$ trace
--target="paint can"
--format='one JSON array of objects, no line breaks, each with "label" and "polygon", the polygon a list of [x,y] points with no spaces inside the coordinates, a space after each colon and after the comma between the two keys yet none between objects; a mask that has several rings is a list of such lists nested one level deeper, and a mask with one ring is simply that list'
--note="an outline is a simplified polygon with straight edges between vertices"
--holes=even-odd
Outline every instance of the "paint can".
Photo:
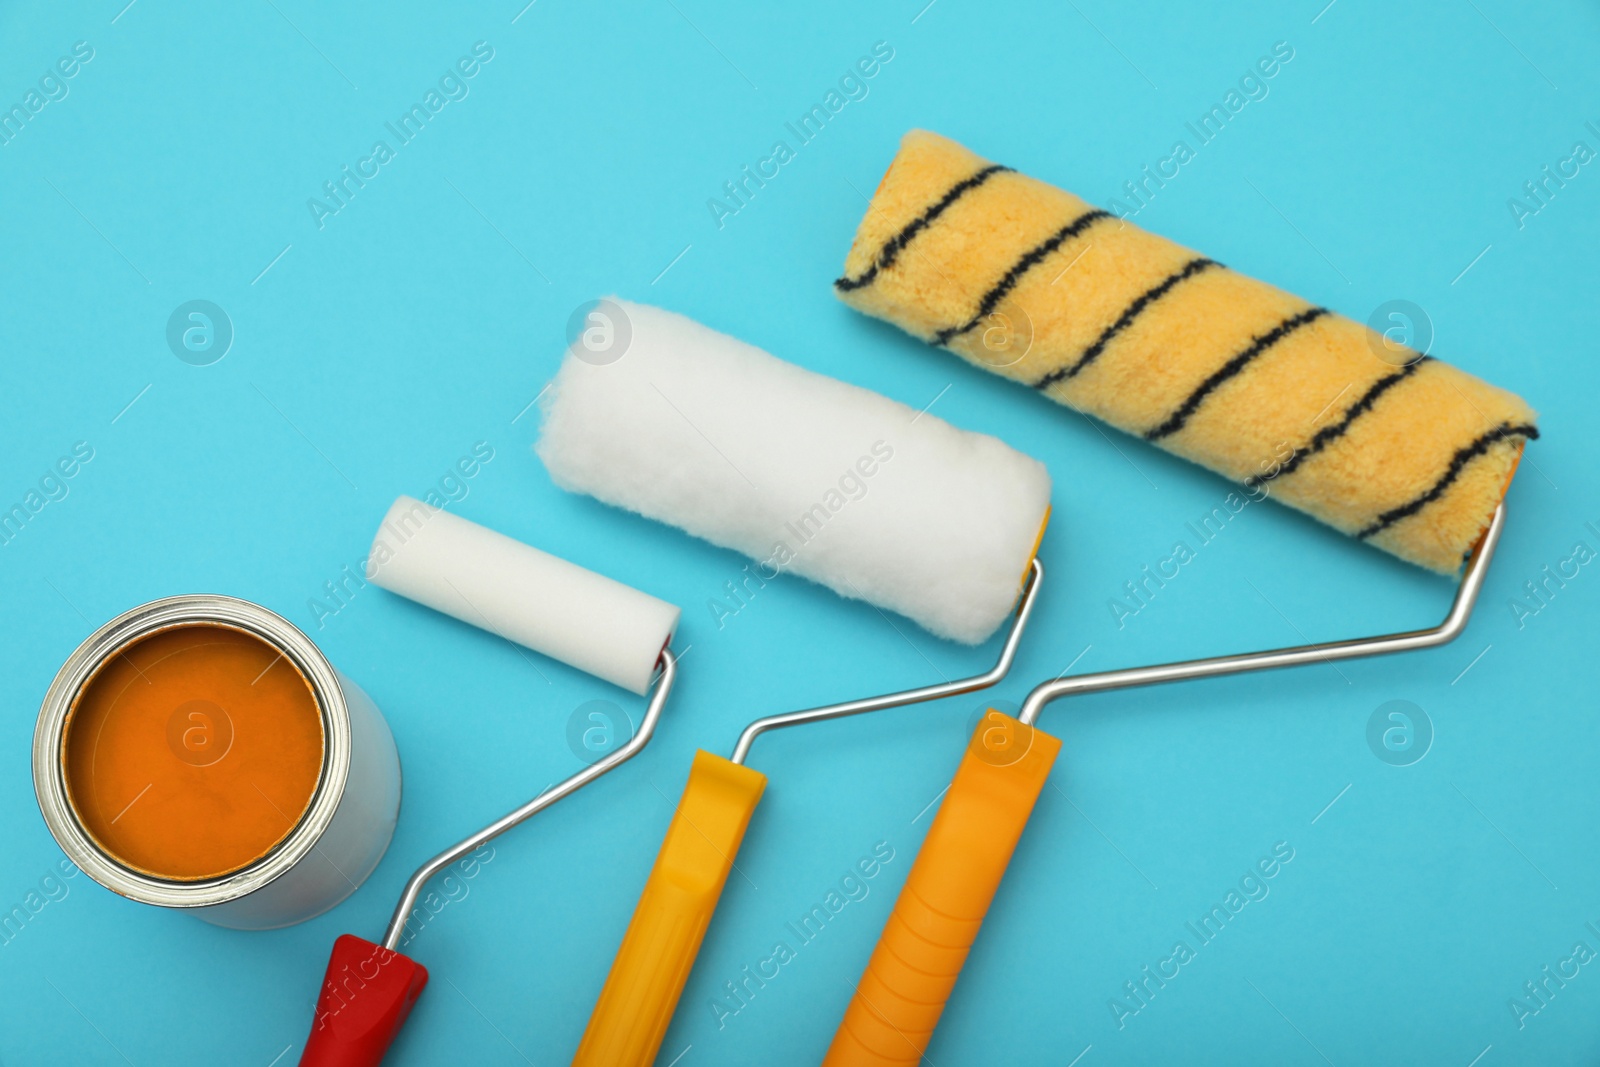
[{"label": "paint can", "polygon": [[[274,612],[246,600],[209,593],[166,598],[141,605],[106,623],[83,642],[61,667],[44,698],[33,739],[34,788],[47,827],[71,861],[113,892],[143,903],[186,910],[215,925],[239,929],[272,929],[301,922],[328,910],[350,895],[376,867],[394,833],[401,793],[400,764],[390,729],[369,696],[336,669],[302,631]],[[289,806],[277,838],[259,854],[209,876],[202,865],[176,876],[129,859],[129,848],[107,844],[137,825],[136,818],[112,829],[146,793],[108,821],[91,807],[92,778],[100,767],[147,759],[154,797],[137,814],[147,822],[164,812],[167,821],[148,832],[167,832],[189,808],[201,813],[218,803],[212,784],[224,778],[241,793],[240,766],[283,764],[279,731],[259,714],[235,727],[224,698],[177,702],[161,738],[148,707],[168,690],[131,691],[140,684],[183,686],[183,661],[159,650],[179,640],[201,644],[260,650],[264,676],[278,663],[298,671],[303,688],[281,667],[271,683],[315,700],[304,702],[308,737],[320,722],[320,757],[307,745],[298,750],[309,754],[296,769],[307,795]],[[114,682],[123,673],[112,710],[144,702],[142,711],[105,711],[103,719],[91,719],[91,687]],[[211,823],[201,821],[188,833],[173,835],[173,849],[205,850]],[[207,692],[248,694],[271,711],[275,705],[226,677]],[[250,781],[267,805],[284,814],[260,785]],[[91,746],[87,765],[78,758],[85,744]],[[75,717],[84,728],[74,735]]]}]

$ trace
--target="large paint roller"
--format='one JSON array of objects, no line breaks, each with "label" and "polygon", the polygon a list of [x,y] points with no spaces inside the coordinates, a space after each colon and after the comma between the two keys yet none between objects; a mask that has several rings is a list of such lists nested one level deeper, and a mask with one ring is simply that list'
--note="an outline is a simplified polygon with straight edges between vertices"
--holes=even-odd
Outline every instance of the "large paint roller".
[{"label": "large paint roller", "polygon": [[914,130],[905,137],[861,224],[835,289],[846,303],[1044,394],[1312,515],[1337,529],[1432,570],[1455,575],[1489,523],[1527,439],[1537,438],[1533,411],[1520,398],[1330,312],[1115,217],[1068,192],[994,164],[941,136]]},{"label": "large paint roller", "polygon": [[869,391],[809,372],[676,314],[611,299],[595,313],[626,318],[607,325],[630,338],[624,351],[599,360],[569,353],[547,396],[538,452],[557,484],[673,525],[757,560],[757,582],[788,572],[806,576],[848,597],[900,612],[938,635],[976,645],[992,634],[1016,610],[996,666],[973,678],[761,719],[744,729],[729,759],[701,750],[573,1062],[584,1067],[648,1067],[659,1048],[767,778],[745,765],[752,742],[765,730],[926,701],[992,686],[1007,674],[1028,619],[1043,569],[1034,556],[1049,512],[1049,478],[1041,465],[991,437],[968,432]]},{"label": "large paint roller", "polygon": [[384,588],[575,667],[649,699],[636,735],[616,750],[425,862],[408,879],[380,944],[347,934],[337,938],[320,993],[310,1036],[300,1061],[301,1067],[377,1067],[429,979],[425,967],[397,951],[421,893],[429,879],[489,841],[631,758],[649,742],[676,677],[676,661],[668,646],[681,614],[675,606],[496,532],[403,495],[390,508],[375,537],[369,559],[369,578]]},{"label": "large paint roller", "polygon": [[1525,441],[1537,437],[1533,412],[1521,399],[1440,362],[1390,344],[1364,327],[1131,226],[1058,189],[987,162],[945,138],[913,131],[880,185],[835,288],[849,304],[1243,483],[1259,488],[1341,530],[1432,570],[1464,574],[1447,619],[1432,629],[1051,680],[1032,690],[1016,719],[990,709],[971,741],[828,1051],[825,1067],[886,1067],[919,1063],[1061,745],[1034,725],[1047,703],[1069,695],[1426,648],[1451,641],[1467,624],[1504,523],[1503,499]]}]

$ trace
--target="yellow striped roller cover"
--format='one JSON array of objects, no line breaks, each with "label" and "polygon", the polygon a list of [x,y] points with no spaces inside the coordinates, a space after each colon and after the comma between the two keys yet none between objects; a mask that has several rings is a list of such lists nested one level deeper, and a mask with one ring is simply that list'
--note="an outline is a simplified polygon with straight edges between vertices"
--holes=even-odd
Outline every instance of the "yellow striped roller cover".
[{"label": "yellow striped roller cover", "polygon": [[1485,529],[1528,440],[1538,437],[1533,411],[1520,398],[1435,359],[1395,346],[1361,324],[1246,276],[1100,210],[1068,192],[986,161],[947,138],[916,130],[905,137],[858,230],[835,290],[848,304],[1247,486],[1268,494],[1340,530],[1429,569],[1456,574]]}]

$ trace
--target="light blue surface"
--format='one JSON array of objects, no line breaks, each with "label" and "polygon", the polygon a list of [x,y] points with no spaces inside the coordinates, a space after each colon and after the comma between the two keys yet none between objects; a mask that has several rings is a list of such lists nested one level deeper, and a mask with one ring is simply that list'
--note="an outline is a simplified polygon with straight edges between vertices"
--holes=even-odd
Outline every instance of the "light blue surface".
[{"label": "light blue surface", "polygon": [[[210,590],[256,599],[301,625],[383,708],[403,754],[406,798],[394,844],[370,881],[332,914],[281,933],[239,934],[119,899],[79,875],[0,948],[0,1060],[7,1064],[294,1063],[330,944],[341,931],[377,938],[407,873],[428,854],[580,766],[565,740],[569,715],[587,699],[637,700],[370,587],[322,623],[307,603],[359,557],[395,494],[425,494],[479,441],[495,450],[454,510],[684,605],[682,683],[653,745],[633,763],[500,841],[494,858],[409,948],[435,975],[391,1062],[559,1065],[573,1052],[698,745],[725,753],[751,717],[976,671],[994,654],[947,644],[792,578],[772,585],[719,631],[706,604],[742,566],[733,555],[554,488],[532,453],[538,412],[523,412],[556,367],[571,309],[605,291],[670,307],[801,363],[1002,438],[1049,463],[1057,483],[1040,615],[1000,701],[1054,675],[1433,624],[1453,587],[1272,505],[1251,506],[1120,631],[1107,602],[1227,494],[1225,483],[847,310],[828,288],[899,135],[920,125],[1103,204],[1281,40],[1295,57],[1138,217],[1139,223],[1359,319],[1390,298],[1425,307],[1440,355],[1531,399],[1543,430],[1511,492],[1506,534],[1472,626],[1457,644],[1423,654],[1085,698],[1046,713],[1065,748],[931,1048],[932,1064],[1591,1063],[1600,1052],[1600,963],[1584,967],[1520,1028],[1508,1002],[1581,941],[1600,952],[1600,747],[1594,705],[1600,576],[1586,565],[1537,614],[1519,620],[1512,601],[1581,542],[1599,551],[1595,270],[1600,164],[1589,164],[1519,229],[1507,202],[1581,140],[1600,150],[1599,14],[1586,4],[1306,2],[1185,8],[908,2],[794,5],[780,12],[695,0],[626,4],[323,5],[276,0],[212,7],[106,0],[0,14],[0,100],[9,108],[80,40],[94,55],[0,152],[0,504],[10,507],[80,440],[95,456],[0,552],[5,707],[0,742],[0,910],[22,904],[62,856],[38,817],[27,765],[36,708],[57,665],[94,626],[145,599]],[[818,1062],[958,758],[977,700],[959,699],[773,736],[754,751],[771,782],[662,1050],[662,1065]],[[719,230],[705,204],[881,40],[895,57],[758,196]],[[1109,1003],[1279,841],[1295,856],[1228,928],[1120,1030]],[[479,40],[494,59],[322,229],[306,205]],[[721,1029],[710,1001],[881,841],[896,858]],[[188,366],[166,346],[167,317],[192,298],[224,307],[236,334],[220,363]],[[1424,708],[1436,734],[1424,760],[1396,768],[1368,748],[1367,720],[1390,699]]]}]

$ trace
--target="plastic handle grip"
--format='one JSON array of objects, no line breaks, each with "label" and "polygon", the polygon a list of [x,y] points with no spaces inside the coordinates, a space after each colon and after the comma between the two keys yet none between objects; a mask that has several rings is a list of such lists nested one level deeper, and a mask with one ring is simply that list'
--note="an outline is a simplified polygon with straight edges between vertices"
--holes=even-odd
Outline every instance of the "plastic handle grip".
[{"label": "plastic handle grip", "polygon": [[299,1062],[301,1067],[378,1067],[428,980],[427,969],[406,956],[351,935],[341,935],[335,942],[319,997],[310,1035]]},{"label": "plastic handle grip", "polygon": [[979,724],[911,870],[824,1060],[824,1067],[884,1067],[919,1064],[1059,750],[1060,741],[991,709]]},{"label": "plastic handle grip", "polygon": [[704,751],[698,751],[680,802],[573,1061],[573,1067],[648,1067],[654,1061],[767,778],[763,774]]}]

